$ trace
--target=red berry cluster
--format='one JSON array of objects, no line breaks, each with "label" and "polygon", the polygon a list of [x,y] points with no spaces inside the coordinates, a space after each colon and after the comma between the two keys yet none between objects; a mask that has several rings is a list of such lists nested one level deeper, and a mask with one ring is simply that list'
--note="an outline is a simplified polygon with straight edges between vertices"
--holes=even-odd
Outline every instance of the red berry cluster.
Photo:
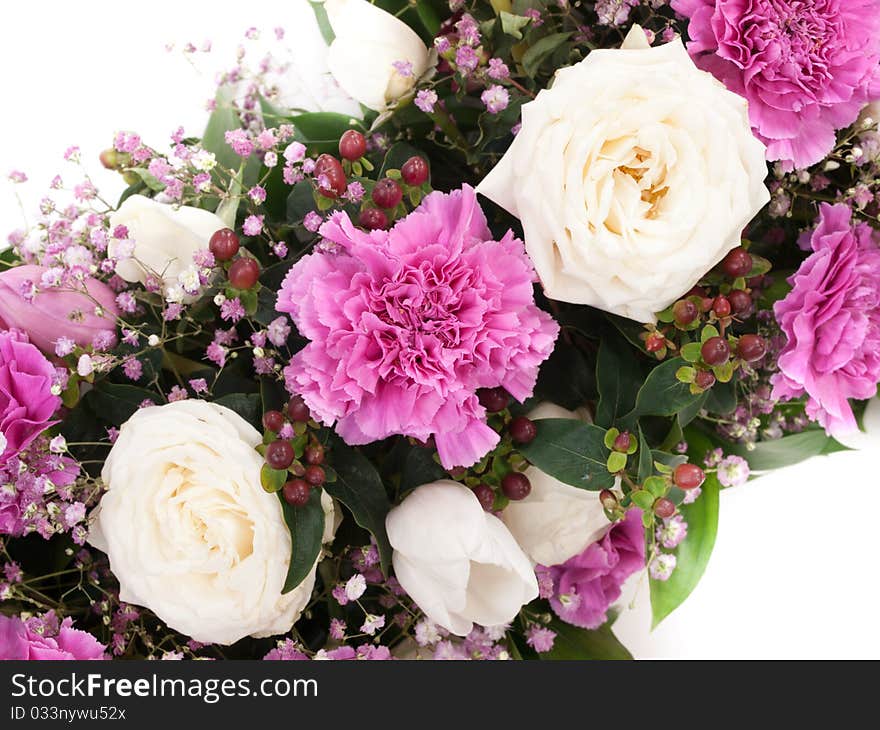
[{"label": "red berry cluster", "polygon": [[226,266],[229,284],[234,288],[243,291],[251,289],[257,284],[260,272],[260,266],[256,259],[246,256],[238,256],[240,249],[240,240],[237,234],[230,228],[224,228],[214,232],[209,241],[209,249],[216,261]]}]

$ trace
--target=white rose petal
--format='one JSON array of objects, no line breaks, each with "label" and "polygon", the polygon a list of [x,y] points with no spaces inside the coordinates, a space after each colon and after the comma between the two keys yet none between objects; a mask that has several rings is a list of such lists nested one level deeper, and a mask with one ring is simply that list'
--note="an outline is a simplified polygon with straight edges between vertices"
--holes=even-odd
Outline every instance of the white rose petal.
[{"label": "white rose petal", "polygon": [[[335,38],[329,48],[327,62],[332,75],[344,91],[369,109],[383,111],[391,103],[408,92],[429,67],[431,54],[418,35],[404,22],[366,0],[325,0],[324,4]],[[394,66],[395,62],[412,63],[412,75],[402,76]]]},{"label": "white rose petal", "polygon": [[401,585],[431,621],[459,636],[467,635],[475,623],[486,627],[511,622],[522,606],[538,596],[537,581],[528,557],[524,554],[502,522],[495,516],[485,512],[471,490],[453,481],[443,480],[418,487],[390,512],[386,520],[387,533],[392,546],[394,571]]},{"label": "white rose petal", "polygon": [[553,86],[522,107],[522,128],[504,156],[477,189],[522,220],[526,247],[548,296],[553,299],[588,305],[645,323],[685,293],[730,250],[739,245],[742,229],[768,201],[764,147],[751,133],[745,100],[694,65],[679,39],[651,49],[643,30],[634,25],[621,49],[593,50],[584,61],[557,72]]},{"label": "white rose petal", "polygon": [[[263,491],[259,480],[263,460],[254,448],[261,441],[261,435],[233,411],[219,405],[195,400],[185,400],[137,411],[122,427],[101,474],[107,490],[93,514],[89,542],[109,555],[111,570],[120,582],[120,600],[147,607],[173,629],[204,643],[230,644],[246,636],[268,636],[287,632],[310,600],[317,564],[300,585],[286,595],[281,593],[290,562],[291,540],[277,496]],[[326,516],[325,542],[333,538],[333,502],[324,492],[322,502]]]},{"label": "white rose petal", "polygon": [[[124,225],[128,229],[129,239],[135,243],[131,257],[118,261],[116,265],[116,273],[126,281],[144,283],[149,275],[165,282],[166,288],[180,289],[177,279],[182,272],[193,264],[193,256],[197,250],[208,248],[211,235],[226,225],[218,216],[208,211],[188,206],[175,207],[171,205],[160,203],[140,195],[131,195],[110,217],[111,230],[120,225]],[[118,242],[112,238],[108,247],[109,257],[116,257]]]}]

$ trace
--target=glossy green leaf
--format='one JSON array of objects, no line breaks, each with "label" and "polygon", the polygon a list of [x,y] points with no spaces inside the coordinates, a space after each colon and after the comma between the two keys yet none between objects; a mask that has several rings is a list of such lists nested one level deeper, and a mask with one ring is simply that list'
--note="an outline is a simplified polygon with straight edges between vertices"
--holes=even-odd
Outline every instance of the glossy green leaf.
[{"label": "glossy green leaf", "polygon": [[631,347],[621,338],[611,331],[606,331],[600,344],[597,363],[597,382],[599,397],[595,419],[596,424],[606,428],[614,425],[633,409],[642,379],[642,375]]},{"label": "glossy green leaf", "polygon": [[652,454],[649,445],[640,427],[638,431],[639,441],[638,479],[641,484],[653,474],[653,465]]},{"label": "glossy green leaf", "polygon": [[530,77],[534,77],[542,63],[572,35],[569,31],[564,33],[556,33],[543,37],[530,47],[524,54],[522,58],[522,63],[526,74]]},{"label": "glossy green leaf", "polygon": [[234,411],[257,429],[262,431],[261,419],[262,415],[262,407],[260,395],[255,393],[232,393],[216,399],[214,402],[225,407],[229,408]]},{"label": "glossy green leaf", "polygon": [[535,421],[537,435],[533,441],[519,447],[519,451],[533,464],[546,473],[566,484],[588,490],[600,490],[614,486],[614,476],[608,472],[606,463],[608,455],[604,443],[605,430],[594,425],[570,419],[540,419]]},{"label": "glossy green leaf", "polygon": [[564,622],[555,618],[548,627],[556,633],[553,649],[549,652],[537,655],[544,660],[632,660],[632,655],[613,633],[610,621],[595,630],[586,630]]},{"label": "glossy green leaf", "polygon": [[684,408],[692,406],[701,396],[692,394],[687,384],[680,381],[676,376],[679,369],[685,366],[685,362],[680,358],[674,358],[664,362],[653,369],[639,391],[633,411],[629,418],[637,418],[648,415],[659,416],[671,416],[676,414]]},{"label": "glossy green leaf", "polygon": [[274,469],[267,464],[263,464],[260,474],[261,485],[266,492],[274,493],[280,491],[284,486],[288,479],[288,470],[282,470]]},{"label": "glossy green leaf", "polygon": [[90,407],[102,421],[118,426],[126,422],[139,408],[142,402],[148,400],[158,405],[162,403],[161,396],[153,391],[131,385],[121,384],[115,384],[104,381],[98,384],[90,391],[84,397]]},{"label": "glossy green leaf", "polygon": [[308,576],[315,564],[321,550],[326,518],[321,502],[321,489],[312,489],[307,503],[303,506],[291,506],[285,501],[281,492],[277,493],[281,503],[284,519],[291,536],[291,559],[282,594],[288,593],[298,586]]},{"label": "glossy green leaf", "polygon": [[816,429],[786,436],[774,440],[758,442],[753,450],[749,451],[743,445],[731,444],[724,449],[729,453],[738,454],[747,460],[752,471],[768,471],[798,463],[813,456],[846,449],[847,448],[827,435],[823,430]]}]

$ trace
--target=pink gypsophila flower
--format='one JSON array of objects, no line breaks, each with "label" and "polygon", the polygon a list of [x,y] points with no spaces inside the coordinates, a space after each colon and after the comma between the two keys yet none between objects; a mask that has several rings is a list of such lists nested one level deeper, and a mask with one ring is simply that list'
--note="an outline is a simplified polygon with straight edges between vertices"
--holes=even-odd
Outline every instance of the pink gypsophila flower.
[{"label": "pink gypsophila flower", "polygon": [[278,295],[277,310],[290,313],[300,332],[312,341],[285,368],[287,388],[303,397],[315,417],[332,426],[348,444],[364,444],[399,433],[424,440],[433,435],[444,467],[470,466],[496,445],[499,436],[487,424],[476,394],[477,389],[501,386],[520,402],[532,394],[540,364],[550,355],[559,329],[555,321],[535,305],[533,295],[534,271],[522,244],[510,231],[495,242],[471,187],[448,194],[431,193],[416,210],[388,231],[363,232],[343,213],[337,213],[320,228],[320,235],[339,246],[338,253],[314,253],[300,260],[288,274]]},{"label": "pink gypsophila flower", "polygon": [[872,229],[865,223],[852,223],[850,208],[843,204],[831,205],[822,203],[818,223],[810,239],[813,252],[789,280],[793,287],[787,296],[775,305],[774,313],[788,341],[778,357],[779,372],[774,376],[772,398],[786,399],[808,396],[806,414],[821,424],[832,435],[854,431],[858,428],[848,398],[865,399],[875,396],[880,375],[880,251]]},{"label": "pink gypsophila flower", "polygon": [[688,50],[698,66],[711,73],[733,91],[748,99],[749,116],[755,135],[767,145],[767,160],[782,160],[786,169],[807,167],[822,160],[835,145],[835,131],[854,122],[864,104],[880,96],[880,0],[672,0],[672,8],[690,19]]}]

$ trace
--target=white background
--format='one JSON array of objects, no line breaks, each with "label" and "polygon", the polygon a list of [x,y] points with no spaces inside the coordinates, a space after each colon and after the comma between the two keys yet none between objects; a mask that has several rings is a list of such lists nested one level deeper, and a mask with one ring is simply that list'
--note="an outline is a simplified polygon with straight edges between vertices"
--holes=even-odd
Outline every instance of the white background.
[{"label": "white background", "polygon": [[[188,134],[200,134],[205,120],[204,103],[212,94],[214,72],[234,65],[234,50],[249,26],[258,26],[266,40],[277,25],[287,29],[286,42],[309,75],[323,70],[322,45],[305,0],[241,2],[158,0],[145,4],[93,1],[86,3],[54,2],[16,3],[5,8],[0,41],[0,65],[4,81],[3,115],[0,124],[0,231],[21,227],[21,213],[5,176],[13,168],[25,170],[31,182],[16,187],[30,215],[56,172],[72,183],[77,176],[60,158],[70,144],[80,145],[87,168],[110,201],[124,187],[120,179],[97,164],[97,153],[109,146],[114,130],[137,130],[149,144],[165,150],[171,130],[182,124]],[[865,449],[815,459],[723,493],[718,541],[706,576],[689,600],[651,634],[646,589],[639,592],[634,610],[625,613],[614,629],[638,657],[880,657],[880,586],[875,533],[880,507],[875,459],[880,451],[880,408],[873,402],[869,419],[873,436],[859,439]],[[201,74],[184,57],[180,50],[187,41],[199,47],[206,38],[213,41],[212,53],[194,55]],[[177,50],[167,53],[165,45],[174,42]]]}]

